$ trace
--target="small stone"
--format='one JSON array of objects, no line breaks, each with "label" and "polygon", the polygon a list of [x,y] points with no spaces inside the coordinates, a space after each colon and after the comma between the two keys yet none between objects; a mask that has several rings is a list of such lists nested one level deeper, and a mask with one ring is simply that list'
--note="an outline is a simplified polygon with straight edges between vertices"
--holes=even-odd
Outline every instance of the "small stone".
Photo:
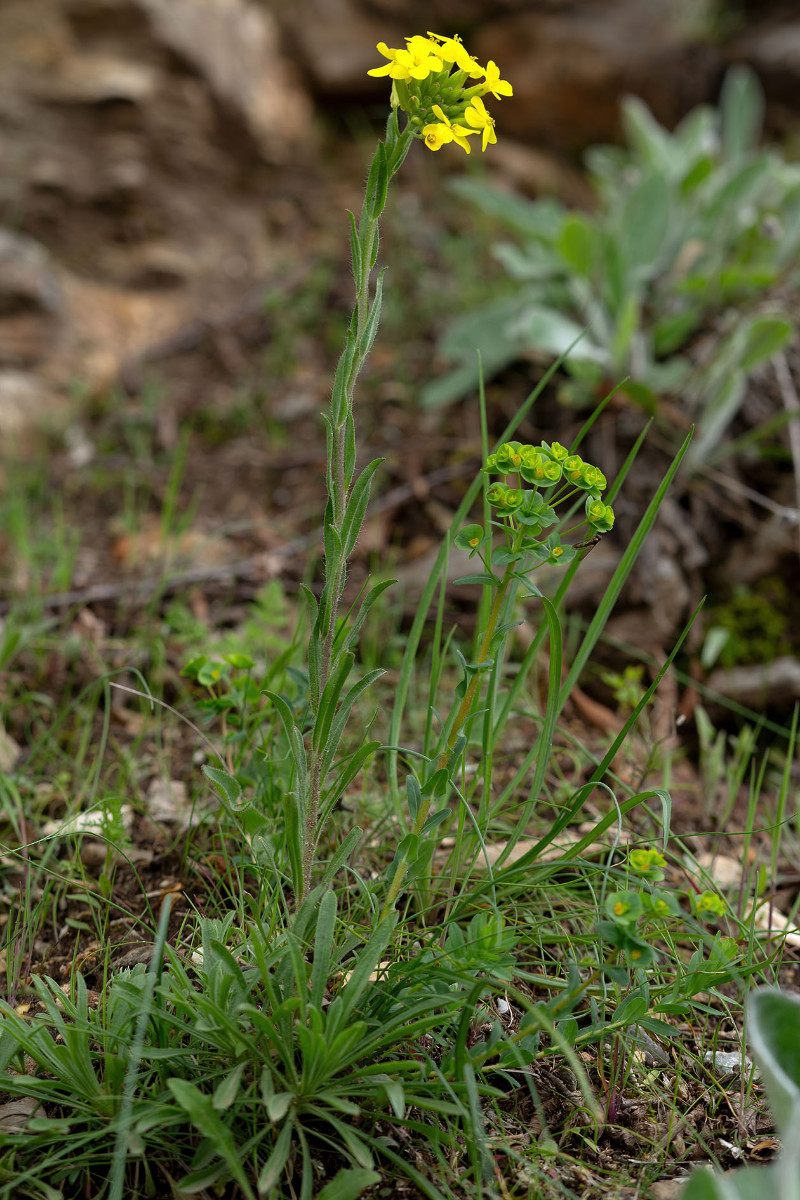
[{"label": "small stone", "polygon": [[157,777],[152,780],[147,792],[147,805],[149,816],[155,821],[167,823],[179,823],[185,820],[188,815],[187,811],[188,803],[186,784],[182,781],[172,780]]},{"label": "small stone", "polygon": [[742,1074],[743,1070],[748,1076],[754,1067],[749,1057],[736,1052],[706,1051],[703,1061],[706,1065],[710,1066],[717,1077],[723,1079]]},{"label": "small stone", "polygon": [[[61,399],[33,374],[10,370],[0,370],[0,441],[25,438],[41,421],[50,418],[61,405]],[[0,323],[0,340],[2,337],[2,327]]]},{"label": "small stone", "polygon": [[51,268],[49,255],[44,246],[30,238],[0,227],[0,318],[24,311],[37,310],[52,314],[59,310],[61,302],[61,292],[56,278]]},{"label": "small stone", "polygon": [[62,104],[81,105],[98,105],[119,101],[140,106],[155,96],[159,75],[155,68],[146,63],[134,62],[97,54],[73,54],[66,59],[59,70],[50,75],[42,75],[35,85],[35,91],[41,98]]}]

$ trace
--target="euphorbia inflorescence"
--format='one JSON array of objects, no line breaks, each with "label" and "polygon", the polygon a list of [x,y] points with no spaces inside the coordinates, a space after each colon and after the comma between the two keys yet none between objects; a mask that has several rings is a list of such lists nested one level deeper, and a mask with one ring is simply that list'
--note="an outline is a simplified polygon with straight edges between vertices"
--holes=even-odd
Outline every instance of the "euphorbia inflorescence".
[{"label": "euphorbia inflorescence", "polygon": [[484,67],[468,54],[458,36],[448,37],[428,32],[427,37],[418,35],[406,39],[406,48],[391,48],[381,41],[376,47],[389,62],[368,72],[370,76],[389,76],[392,80],[392,104],[406,113],[411,127],[430,149],[436,151],[446,144],[454,143],[470,154],[469,136],[480,134],[482,150],[497,141],[493,121],[483,102],[483,96],[490,94],[498,99],[514,94],[511,85],[500,77],[499,68],[492,60]]},{"label": "euphorbia inflorescence", "polygon": [[[542,537],[543,532],[558,522],[556,506],[584,494],[584,523],[588,525],[590,537],[610,531],[614,522],[614,510],[600,498],[607,485],[606,478],[600,470],[557,442],[543,442],[538,446],[511,441],[503,444],[488,457],[483,467],[484,474],[504,476],[489,486],[485,495],[507,533],[507,543],[499,559],[494,555],[494,562],[508,563],[511,550],[519,564],[528,556],[531,567],[544,563],[565,564],[574,559],[578,546],[563,544],[558,533]],[[459,536],[456,542],[472,554],[480,552],[488,540],[480,526],[468,526]]]}]

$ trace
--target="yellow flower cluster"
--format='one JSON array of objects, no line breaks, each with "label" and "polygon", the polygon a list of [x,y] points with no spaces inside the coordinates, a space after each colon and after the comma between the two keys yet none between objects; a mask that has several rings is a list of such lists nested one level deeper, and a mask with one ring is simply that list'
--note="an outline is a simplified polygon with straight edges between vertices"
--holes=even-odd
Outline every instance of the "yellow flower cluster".
[{"label": "yellow flower cluster", "polygon": [[491,60],[485,68],[469,55],[458,37],[447,37],[429,32],[427,37],[416,35],[406,39],[406,48],[391,48],[381,41],[376,48],[389,62],[368,72],[372,76],[388,76],[393,80],[392,103],[403,110],[430,150],[438,151],[445,144],[454,143],[470,154],[469,137],[480,133],[483,151],[497,140],[492,119],[481,98],[489,93],[498,99],[514,94],[511,85],[500,77],[499,67]]}]

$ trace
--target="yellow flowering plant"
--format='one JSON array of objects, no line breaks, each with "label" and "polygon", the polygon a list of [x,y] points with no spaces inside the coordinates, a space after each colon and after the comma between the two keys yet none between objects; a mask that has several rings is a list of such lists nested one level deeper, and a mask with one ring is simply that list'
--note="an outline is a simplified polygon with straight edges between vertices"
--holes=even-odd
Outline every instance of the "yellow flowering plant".
[{"label": "yellow flowering plant", "polygon": [[[391,110],[384,139],[378,143],[370,167],[360,217],[350,214],[351,256],[355,287],[355,304],[333,384],[330,408],[324,417],[327,437],[327,501],[323,527],[324,583],[319,596],[304,588],[309,620],[308,681],[310,716],[273,690],[263,692],[275,708],[291,757],[296,785],[284,804],[289,875],[298,909],[310,895],[320,830],[344,791],[380,744],[365,737],[354,754],[344,762],[338,757],[339,745],[354,703],[383,672],[371,670],[353,684],[349,684],[360,628],[388,582],[366,587],[357,606],[344,619],[338,613],[346,582],[347,562],[360,534],[379,458],[358,471],[353,401],[356,382],[376,336],[381,313],[383,270],[374,275],[379,246],[379,223],[386,203],[389,185],[416,139],[435,151],[452,142],[469,154],[471,137],[480,134],[483,148],[496,141],[493,122],[482,101],[483,95],[508,96],[513,92],[493,61],[483,66],[469,56],[459,38],[428,33],[407,38],[405,47],[391,48],[381,41],[377,47],[387,62],[368,73],[392,79]],[[208,775],[230,803],[238,804],[243,788],[230,771],[207,767]],[[354,828],[328,865],[326,880],[348,859],[362,832]],[[393,871],[395,892],[389,896],[385,911],[391,910],[405,871]]]},{"label": "yellow flowering plant", "polygon": [[392,80],[392,105],[406,114],[412,136],[421,136],[430,150],[437,151],[444,145],[454,143],[467,153],[472,150],[468,138],[480,133],[482,150],[496,142],[495,124],[482,99],[489,93],[497,99],[513,95],[512,85],[501,78],[497,64],[490,60],[484,68],[468,53],[459,38],[428,33],[427,37],[416,35],[406,39],[406,48],[390,48],[383,42],[377,43],[377,50],[389,61],[367,72],[372,76],[389,76]]}]

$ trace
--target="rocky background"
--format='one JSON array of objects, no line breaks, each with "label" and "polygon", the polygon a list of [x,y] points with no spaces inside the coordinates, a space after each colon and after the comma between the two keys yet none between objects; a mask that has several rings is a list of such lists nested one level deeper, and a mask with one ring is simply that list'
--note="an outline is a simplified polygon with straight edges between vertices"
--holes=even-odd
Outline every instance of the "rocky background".
[{"label": "rocky background", "polygon": [[[800,94],[800,16],[791,4],[727,4],[687,0],[432,0],[77,0],[3,0],[0,16],[0,430],[6,434],[55,409],[76,379],[90,389],[115,382],[126,360],[244,298],[275,264],[277,247],[296,237],[299,258],[307,231],[298,223],[289,175],[312,166],[320,145],[320,119],[354,109],[372,117],[385,107],[385,83],[366,77],[379,39],[398,45],[405,34],[432,23],[439,30],[461,29],[479,60],[495,59],[515,85],[514,99],[504,101],[496,168],[512,172],[523,185],[581,191],[571,172],[582,147],[617,136],[619,96],[630,91],[643,97],[662,121],[672,123],[695,104],[715,99],[725,65],[744,58],[755,66],[771,100],[773,124],[783,124]],[[289,195],[283,207],[275,199],[276,189]]]},{"label": "rocky background", "polygon": [[[592,202],[579,168],[583,148],[619,136],[619,97],[636,92],[669,125],[698,103],[715,100],[727,65],[746,60],[756,69],[767,94],[770,132],[796,140],[800,105],[800,14],[792,2],[697,0],[245,0],[3,0],[0,20],[0,439],[15,461],[34,451],[44,427],[54,440],[54,488],[100,454],[91,429],[92,406],[135,415],[153,377],[164,388],[155,419],[155,446],[167,456],[177,447],[182,421],[200,404],[226,410],[243,379],[257,378],[265,346],[274,341],[276,314],[322,261],[339,260],[340,273],[330,286],[331,303],[348,306],[344,208],[357,206],[365,163],[355,137],[386,119],[386,83],[367,77],[379,39],[393,45],[417,31],[460,32],[479,60],[496,59],[516,94],[503,102],[499,144],[485,160],[489,172],[530,194],[554,193],[575,204]],[[306,420],[313,450],[302,435],[274,461],[240,439],[229,467],[239,488],[223,486],[225,519],[249,519],[261,551],[284,550],[292,521],[275,524],[300,473],[319,472],[323,450],[314,415],[326,398],[334,352],[311,332],[290,375],[271,392],[272,417]],[[649,649],[665,646],[703,587],[702,570],[718,552],[679,519],[654,542],[617,631]],[[755,578],[796,559],[796,532],[777,519],[772,543],[759,522],[751,523],[748,547],[729,568],[729,580]],[[73,586],[98,587],[118,568],[141,569],[124,537],[98,532],[78,554]],[[416,461],[422,476],[429,467],[418,449],[396,449],[414,418],[396,416],[395,459]],[[800,694],[800,667],[791,659],[776,686],[782,702]],[[395,482],[417,498],[430,489],[400,472]],[[1,551],[0,562],[13,587],[25,582]],[[238,552],[217,543],[215,566],[225,566]],[[95,519],[77,506],[68,519],[86,527]],[[207,475],[219,479],[224,468],[209,455]],[[265,505],[263,471],[274,479]],[[598,550],[598,579],[610,565]],[[730,514],[715,514],[718,537]],[[391,346],[377,349],[391,369]],[[436,169],[455,169],[439,155]],[[751,570],[756,543],[763,556]]]}]

